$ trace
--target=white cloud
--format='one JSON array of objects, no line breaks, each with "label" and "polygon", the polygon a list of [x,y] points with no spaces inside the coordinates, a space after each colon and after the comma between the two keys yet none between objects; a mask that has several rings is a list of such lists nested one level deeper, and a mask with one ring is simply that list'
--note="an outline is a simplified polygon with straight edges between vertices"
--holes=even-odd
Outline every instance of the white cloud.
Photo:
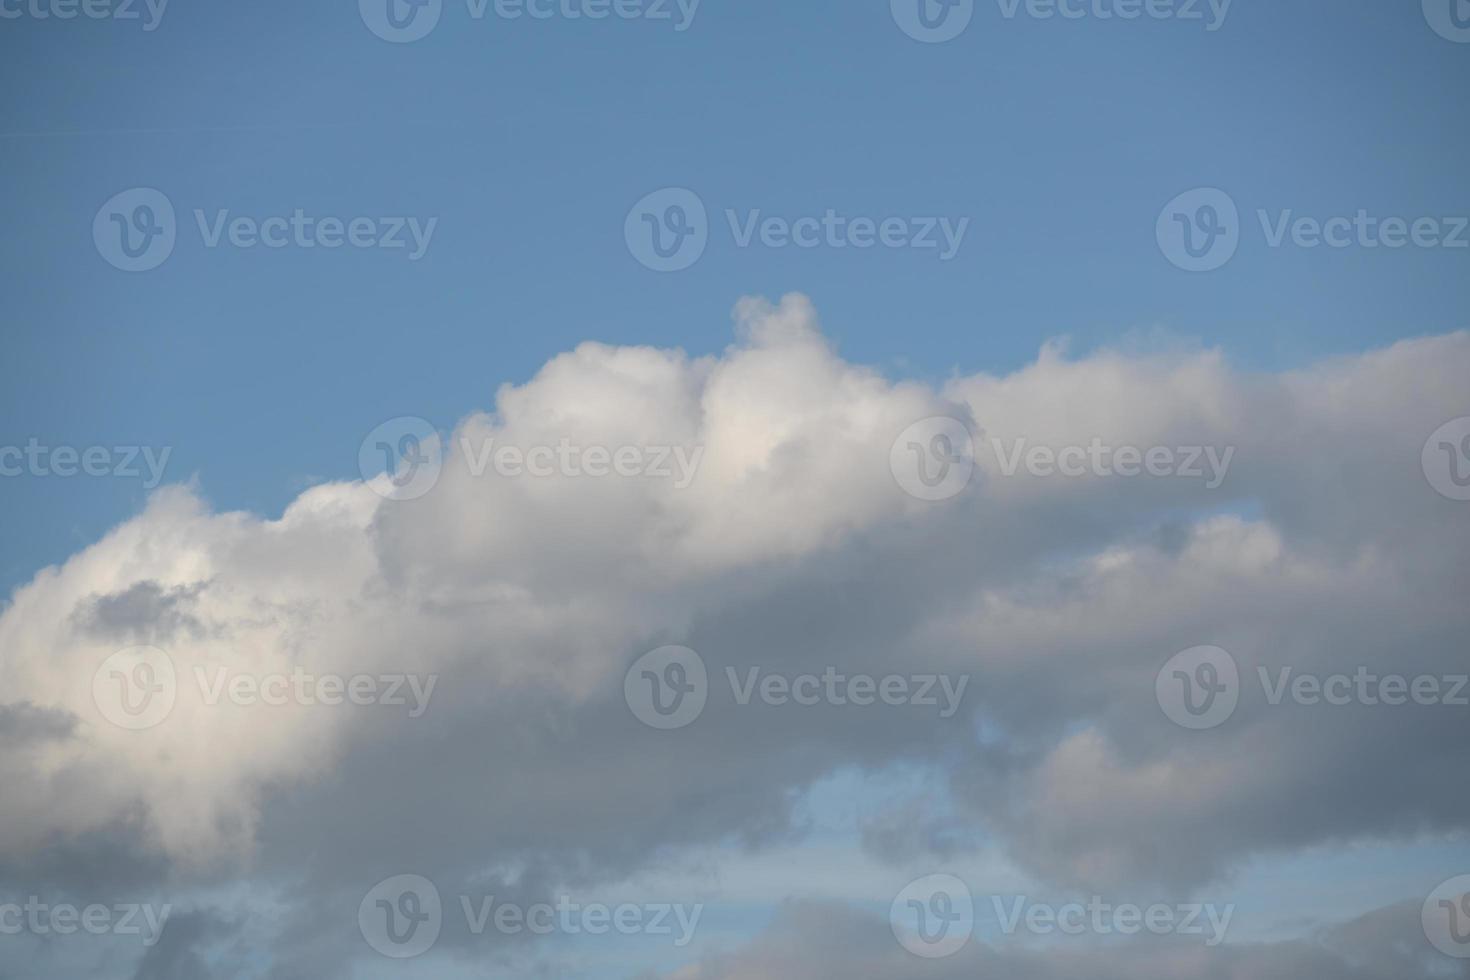
[{"label": "white cloud", "polygon": [[[1153,705],[1153,672],[1175,651],[1206,642],[1230,648],[1246,672],[1261,664],[1462,666],[1469,531],[1462,506],[1434,494],[1419,468],[1420,445],[1440,423],[1464,413],[1470,335],[1426,339],[1281,375],[1243,374],[1216,352],[1064,356],[1054,347],[1013,375],[959,377],[938,392],[844,362],[819,333],[809,302],[790,296],[777,306],[746,300],[737,311],[740,342],[716,358],[585,343],[454,427],[440,484],[418,501],[387,502],[360,482],[308,490],[277,520],[211,512],[187,486],[160,490],[143,513],[18,591],[0,616],[7,717],[33,721],[0,755],[0,862],[17,866],[39,852],[69,853],[97,836],[189,875],[309,876],[322,895],[347,896],[383,868],[461,875],[519,860],[539,869],[528,883],[632,874],[660,849],[738,838],[757,844],[789,834],[790,794],[835,769],[921,759],[950,773],[962,812],[1029,868],[1061,882],[1161,880],[1185,889],[1260,851],[1466,825],[1463,721],[1434,712],[1310,714],[1248,705],[1216,733],[1176,730]],[[623,670],[639,653],[668,641],[694,645],[715,668],[748,665],[972,673],[966,710],[944,725],[928,714],[745,710],[715,702],[690,729],[660,734],[641,727],[621,703]],[[911,422],[943,413],[995,435],[1053,445],[1232,446],[1237,454],[1224,487],[1171,479],[1004,477],[982,446],[977,481],[955,500],[927,504],[903,494],[888,467],[891,442]],[[204,705],[190,688],[193,668],[443,675],[433,708],[419,720],[376,709]],[[491,437],[504,444],[701,445],[705,454],[691,487],[659,479],[472,476],[459,446]],[[145,642],[168,650],[184,682],[170,718],[142,733],[110,725],[92,702],[92,672],[116,649]],[[330,840],[302,840],[309,826],[335,826]]]}]

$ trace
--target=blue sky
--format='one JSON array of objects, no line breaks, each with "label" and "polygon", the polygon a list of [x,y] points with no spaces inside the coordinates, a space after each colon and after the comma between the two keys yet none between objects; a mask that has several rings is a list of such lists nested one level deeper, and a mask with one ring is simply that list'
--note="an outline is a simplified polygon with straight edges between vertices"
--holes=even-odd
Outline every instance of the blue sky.
[{"label": "blue sky", "polygon": [[[1463,251],[1267,248],[1252,217],[1237,258],[1211,275],[1185,274],[1160,258],[1152,228],[1164,201],[1194,186],[1220,186],[1252,213],[1445,215],[1470,213],[1463,101],[1467,51],[1430,31],[1416,4],[1235,2],[1218,31],[1201,22],[1007,19],[995,3],[980,3],[966,32],[946,44],[921,44],[902,34],[881,0],[814,0],[802,4],[705,0],[684,32],[669,21],[476,20],[456,1],[424,40],[392,45],[371,34],[352,4],[169,5],[152,32],[140,21],[10,20],[0,34],[11,92],[0,113],[3,212],[12,230],[0,243],[8,379],[0,398],[7,431],[49,443],[172,445],[169,479],[195,477],[216,506],[275,513],[310,480],[351,475],[358,439],[382,418],[417,414],[443,425],[491,402],[498,383],[524,380],[551,355],[587,338],[716,352],[731,341],[728,312],[739,295],[807,292],[847,358],[918,377],[1018,367],[1049,337],[1067,334],[1081,350],[1159,328],[1220,348],[1245,367],[1278,367],[1464,326],[1470,290]],[[660,276],[634,262],[621,239],[623,217],[636,199],[666,185],[695,189],[719,224],[725,207],[774,214],[949,215],[971,219],[963,249],[948,263],[925,251],[739,248],[722,232],[692,270]],[[438,216],[428,253],[211,249],[189,227],[166,264],[147,274],[123,274],[99,259],[88,232],[95,212],[117,191],[155,186],[187,213]],[[0,481],[0,506],[28,517],[0,529],[0,586],[10,589],[140,506],[141,480]]]},{"label": "blue sky", "polygon": [[[731,312],[744,296],[807,295],[842,361],[939,388],[954,378],[1021,371],[1056,337],[1077,357],[1117,347],[1144,367],[1107,373],[1073,421],[1110,397],[1178,413],[1149,432],[1198,421],[1179,389],[1201,379],[1249,393],[1252,380],[1470,327],[1470,247],[1275,247],[1261,217],[1432,219],[1443,230],[1470,211],[1469,46],[1435,28],[1434,0],[1234,0],[1223,19],[1120,19],[1007,17],[1008,0],[976,0],[968,28],[941,44],[906,35],[886,0],[701,0],[686,24],[671,0],[672,20],[474,17],[465,0],[443,0],[439,21],[423,39],[395,44],[373,33],[356,3],[170,3],[150,20],[37,17],[53,0],[0,0],[0,160],[1,446],[167,447],[166,483],[191,483],[213,508],[275,518],[309,487],[359,479],[359,444],[384,420],[416,415],[446,431],[585,340],[719,356],[737,340]],[[1312,414],[1326,402],[1351,420],[1355,388],[1314,377],[1281,397],[1322,439],[1273,469],[1241,449],[1245,480],[1218,497],[1102,497],[1064,515],[1012,498],[1035,552],[960,522],[956,544],[1026,552],[1011,594],[977,572],[974,584],[1017,604],[1056,600],[1062,622],[1081,572],[1050,591],[1049,571],[1195,519],[1206,535],[1277,521],[1243,552],[1272,551],[1349,576],[1348,545],[1395,557],[1432,537],[1415,521],[1463,524],[1439,499],[1378,511],[1375,481],[1341,506],[1386,525],[1321,532],[1337,511],[1321,488],[1352,479],[1353,425]],[[746,943],[771,921],[791,866],[809,874],[797,897],[838,898],[882,918],[892,870],[867,854],[862,814],[918,796],[944,815],[985,805],[947,797],[982,765],[922,770],[895,745],[933,746],[899,725],[892,744],[793,764],[760,789],[789,794],[807,837],[759,849],[763,808],[735,833],[712,819],[684,842],[720,874],[706,952]],[[1266,941],[1421,896],[1470,853],[1439,797],[1419,811],[1339,822],[1302,803],[1315,822],[1298,837],[1254,812],[1219,847],[1231,875],[1194,877],[1246,908],[1238,938]],[[14,591],[146,509],[152,487],[144,476],[112,478],[0,475],[0,611]],[[824,216],[964,228],[952,258],[937,249],[743,246],[727,212],[792,220]],[[244,247],[199,226],[243,216],[257,223],[295,214],[420,229],[423,248]],[[708,246],[688,269],[647,269],[624,234],[636,201],[669,188],[688,189],[704,209]],[[1181,270],[1159,238],[1173,198],[1218,188],[1236,209],[1234,256],[1212,272]],[[175,210],[175,246],[156,269],[122,271],[93,237],[110,226],[110,199],[153,188]],[[1343,372],[1382,397],[1382,424],[1413,471],[1425,433],[1409,425],[1470,412],[1454,382],[1433,378],[1411,413],[1399,362]],[[989,812],[1001,830],[977,836],[955,865],[1066,899],[1034,854],[1005,849],[1026,831]],[[1024,706],[1006,720],[1040,745],[1117,724],[1119,773],[1134,761],[1118,704],[1084,693],[1059,697],[1057,728],[1027,733]],[[414,542],[473,566],[476,516],[440,536],[421,510],[380,539],[382,562],[422,573]],[[846,609],[829,591],[888,588],[896,624],[932,613],[880,570],[867,583],[812,546],[814,572],[790,586]],[[709,585],[732,588],[734,612],[689,611],[690,630],[798,616],[790,604],[739,592],[810,542]],[[1456,636],[1464,613],[1423,614],[1465,571],[1450,554],[1425,594],[1402,588],[1425,607],[1393,607],[1429,650]],[[288,829],[327,806],[308,792],[262,807],[271,869],[292,864]],[[1373,611],[1351,580],[1299,600],[1323,618],[1322,645]],[[640,865],[617,844],[603,872],[654,892],[704,879],[674,859]],[[1251,605],[1246,578],[1225,578],[1241,622],[1291,626]],[[516,578],[499,568],[447,587],[445,606]],[[1059,404],[1094,382],[1093,362],[1060,380],[1039,370]],[[941,567],[920,574],[944,616],[961,603]],[[1139,658],[1218,639],[1191,622]],[[987,664],[1017,706],[1035,693],[1023,671]],[[859,566],[898,539],[877,533],[841,556]],[[663,949],[617,967],[674,969],[690,959]],[[954,399],[1005,410],[1007,399],[970,381]],[[1402,364],[1451,371],[1463,340],[1438,362],[1419,351]],[[554,378],[525,396],[532,408],[567,397]],[[865,490],[855,476],[828,495],[835,513]],[[834,516],[826,544],[878,517]],[[272,545],[240,546],[248,582]],[[791,341],[793,364],[807,364],[801,313]],[[740,549],[691,562],[690,581]],[[1223,351],[1226,367],[1192,359],[1200,347]],[[526,581],[580,583],[581,568]],[[1165,350],[1181,381],[1147,359]],[[1388,723],[1366,712],[1349,734]]]}]

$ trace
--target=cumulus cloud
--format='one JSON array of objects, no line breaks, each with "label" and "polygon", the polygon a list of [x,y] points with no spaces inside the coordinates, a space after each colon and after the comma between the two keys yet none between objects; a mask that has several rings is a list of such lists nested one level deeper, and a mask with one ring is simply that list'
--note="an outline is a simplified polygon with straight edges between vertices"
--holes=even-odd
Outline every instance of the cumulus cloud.
[{"label": "cumulus cloud", "polygon": [[[1187,892],[1252,856],[1336,841],[1467,830],[1462,714],[1372,707],[1286,709],[1248,696],[1228,724],[1207,733],[1175,728],[1154,703],[1154,673],[1174,652],[1204,643],[1228,648],[1249,683],[1256,670],[1463,672],[1470,521],[1426,482],[1418,459],[1425,436],[1465,413],[1470,335],[1432,337],[1279,375],[1242,372],[1213,351],[1068,355],[1054,346],[1013,375],[956,377],[939,391],[846,362],[823,336],[808,300],[740,303],[735,344],[718,356],[584,343],[443,433],[444,467],[434,490],[417,500],[384,500],[378,483],[336,482],[305,491],[278,519],[212,511],[191,486],[160,489],[142,513],[17,591],[1,615],[0,884],[61,882],[105,851],[111,881],[140,888],[205,887],[243,877],[288,907],[273,956],[327,974],[361,950],[352,917],[365,889],[408,868],[446,889],[493,886],[530,900],[557,887],[618,879],[689,846],[734,840],[755,847],[793,834],[792,801],[837,768],[922,763],[945,774],[954,809],[944,822],[892,820],[868,828],[869,847],[897,858],[992,838],[1035,874],[1068,885],[1156,882]],[[714,696],[697,722],[674,733],[644,727],[623,703],[623,674],[639,654],[669,642],[697,649],[717,679],[728,669],[960,674],[972,679],[957,715],[819,705],[797,711]],[[209,704],[193,680],[203,674],[437,675],[430,709],[417,718],[389,707]],[[670,446],[703,453],[689,486],[658,478],[506,477],[471,466],[477,447],[555,445],[564,438],[585,446]],[[1234,451],[1225,479],[1038,475],[1003,465],[1018,440],[1045,446],[1209,447]],[[977,474],[964,494],[934,503],[905,494],[889,468],[893,440],[915,421],[940,414],[961,420],[977,434]],[[179,676],[177,703],[162,724],[133,731],[109,721],[94,698],[93,674],[117,650],[140,643],[165,649]]]}]

